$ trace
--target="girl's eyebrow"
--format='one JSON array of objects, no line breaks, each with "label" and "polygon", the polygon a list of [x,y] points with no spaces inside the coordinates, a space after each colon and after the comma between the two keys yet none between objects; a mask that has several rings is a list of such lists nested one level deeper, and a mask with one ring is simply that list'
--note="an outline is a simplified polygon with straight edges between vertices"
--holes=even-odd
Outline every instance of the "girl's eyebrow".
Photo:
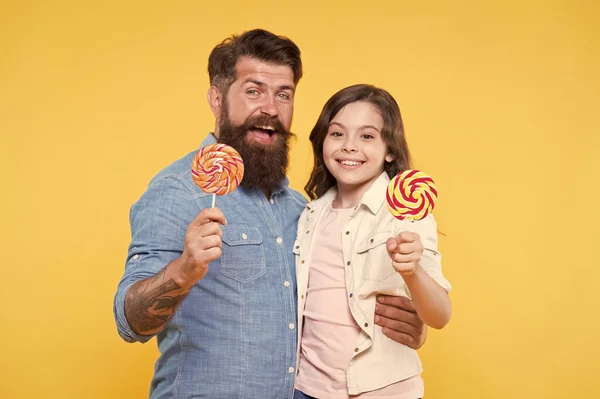
[{"label": "girl's eyebrow", "polygon": [[[373,129],[378,132],[379,132],[379,129],[376,127],[372,125],[364,125],[359,128],[360,130],[369,128]],[[329,125],[330,128],[333,125],[337,125],[342,128],[345,129],[345,127],[342,123],[338,122],[331,122]]]}]

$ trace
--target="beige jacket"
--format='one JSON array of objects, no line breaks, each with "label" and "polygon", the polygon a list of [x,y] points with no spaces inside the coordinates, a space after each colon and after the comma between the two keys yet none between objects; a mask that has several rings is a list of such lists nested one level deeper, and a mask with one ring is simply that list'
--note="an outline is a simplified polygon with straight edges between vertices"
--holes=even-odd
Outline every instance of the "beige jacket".
[{"label": "beige jacket", "polygon": [[[436,222],[431,214],[421,221],[412,222],[396,220],[388,211],[385,196],[389,182],[388,176],[384,171],[363,196],[360,203],[353,212],[342,233],[343,262],[348,268],[346,275],[346,286],[351,314],[361,329],[354,351],[354,355],[347,369],[348,393],[353,395],[383,387],[421,373],[422,366],[416,351],[384,336],[380,327],[374,324],[374,314],[377,294],[411,296],[404,282],[392,266],[385,244],[389,237],[394,237],[402,231],[411,231],[419,234],[425,248],[420,264],[425,271],[449,293],[451,285],[443,276],[441,266],[441,256],[438,251],[437,230]],[[337,190],[332,188],[320,198],[308,203],[299,220],[297,238],[294,245],[298,290],[298,359],[300,350],[304,308],[312,250],[314,246],[314,233],[327,205],[336,198]]]}]

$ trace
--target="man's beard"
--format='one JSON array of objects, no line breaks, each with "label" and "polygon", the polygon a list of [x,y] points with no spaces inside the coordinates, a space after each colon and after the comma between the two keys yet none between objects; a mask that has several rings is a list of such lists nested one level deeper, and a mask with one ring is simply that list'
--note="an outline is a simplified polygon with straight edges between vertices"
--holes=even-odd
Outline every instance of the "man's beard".
[{"label": "man's beard", "polygon": [[[279,186],[285,177],[289,161],[289,139],[295,135],[285,129],[278,118],[265,115],[260,115],[248,118],[242,125],[233,125],[229,119],[226,105],[222,111],[218,142],[229,145],[238,151],[244,161],[244,175],[240,185],[249,188],[257,188],[267,193],[271,193],[275,188]],[[248,132],[257,126],[267,126],[274,129],[275,139],[273,143],[264,145],[248,139]]]}]

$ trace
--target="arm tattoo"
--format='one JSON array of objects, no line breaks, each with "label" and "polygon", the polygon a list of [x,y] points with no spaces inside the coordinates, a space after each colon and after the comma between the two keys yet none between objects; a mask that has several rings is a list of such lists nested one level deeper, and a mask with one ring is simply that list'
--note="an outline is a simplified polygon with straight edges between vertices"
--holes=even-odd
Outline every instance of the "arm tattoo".
[{"label": "arm tattoo", "polygon": [[138,281],[130,287],[127,293],[125,303],[125,312],[126,318],[133,330],[137,333],[143,335],[151,335],[161,331],[170,319],[181,302],[187,296],[188,292],[184,292],[180,286],[172,279],[165,280],[165,273],[166,267],[153,277],[147,280]]}]

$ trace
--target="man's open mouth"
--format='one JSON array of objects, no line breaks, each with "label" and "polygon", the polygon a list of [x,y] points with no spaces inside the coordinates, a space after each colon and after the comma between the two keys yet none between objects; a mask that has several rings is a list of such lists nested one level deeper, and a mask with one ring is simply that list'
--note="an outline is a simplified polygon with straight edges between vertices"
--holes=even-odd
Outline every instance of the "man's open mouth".
[{"label": "man's open mouth", "polygon": [[255,126],[252,126],[251,130],[253,130],[265,133],[271,136],[276,133],[276,131],[273,127],[264,125],[259,125]]}]

